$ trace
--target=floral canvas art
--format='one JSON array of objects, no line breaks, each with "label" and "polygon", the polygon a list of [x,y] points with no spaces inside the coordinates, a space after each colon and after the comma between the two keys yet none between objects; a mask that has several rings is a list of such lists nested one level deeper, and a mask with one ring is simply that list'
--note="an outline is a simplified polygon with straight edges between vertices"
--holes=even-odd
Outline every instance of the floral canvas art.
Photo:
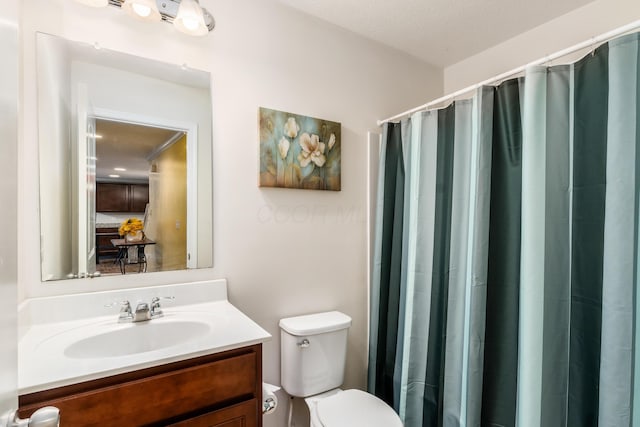
[{"label": "floral canvas art", "polygon": [[260,107],[259,112],[260,138],[260,173],[259,182],[261,187],[275,187],[340,191],[341,187],[341,127],[340,123]]}]

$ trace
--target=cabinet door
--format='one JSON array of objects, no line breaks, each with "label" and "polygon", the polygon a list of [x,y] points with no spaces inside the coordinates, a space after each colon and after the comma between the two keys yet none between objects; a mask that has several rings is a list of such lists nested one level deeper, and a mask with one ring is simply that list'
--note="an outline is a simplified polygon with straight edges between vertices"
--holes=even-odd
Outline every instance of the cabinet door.
[{"label": "cabinet door", "polygon": [[[62,427],[126,427],[165,426],[177,421],[184,422],[201,419],[203,424],[176,424],[184,426],[198,425],[261,427],[261,346],[255,345],[150,368],[20,396],[20,417],[31,416],[34,410],[42,406],[57,406],[60,410]],[[230,406],[231,402],[242,402]]]},{"label": "cabinet door", "polygon": [[208,413],[185,421],[170,425],[169,427],[257,427],[259,417],[256,413],[256,399],[255,399],[229,407]]},{"label": "cabinet door", "polygon": [[130,187],[130,212],[145,212],[146,205],[149,201],[149,186],[144,184],[131,184]]},{"label": "cabinet door", "polygon": [[96,212],[129,212],[129,186],[125,184],[99,183],[97,184],[96,199]]}]

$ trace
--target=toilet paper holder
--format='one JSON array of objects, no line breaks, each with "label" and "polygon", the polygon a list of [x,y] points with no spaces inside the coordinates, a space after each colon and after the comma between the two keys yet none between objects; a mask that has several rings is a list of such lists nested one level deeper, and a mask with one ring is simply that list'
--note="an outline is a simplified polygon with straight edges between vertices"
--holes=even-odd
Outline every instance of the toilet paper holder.
[{"label": "toilet paper holder", "polygon": [[262,394],[262,414],[269,414],[275,411],[277,407],[278,403],[277,398],[275,394],[280,388],[280,387],[267,383],[263,383]]}]

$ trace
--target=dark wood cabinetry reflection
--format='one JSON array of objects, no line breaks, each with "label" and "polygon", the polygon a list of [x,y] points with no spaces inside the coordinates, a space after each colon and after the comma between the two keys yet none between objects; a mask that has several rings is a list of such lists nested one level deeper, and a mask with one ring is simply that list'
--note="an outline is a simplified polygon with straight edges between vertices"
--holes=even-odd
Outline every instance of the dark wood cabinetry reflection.
[{"label": "dark wood cabinetry reflection", "polygon": [[[96,211],[99,213],[109,213],[113,212],[122,213],[135,213],[139,215],[144,212],[149,199],[149,184],[120,183],[97,183],[96,188]],[[118,250],[111,242],[111,240],[120,238],[117,227],[110,227],[96,228],[96,263],[112,262],[117,257]]]},{"label": "dark wood cabinetry reflection", "polygon": [[149,201],[149,188],[148,184],[132,184],[110,183],[97,183],[96,192],[96,212],[144,212],[146,205]]},{"label": "dark wood cabinetry reflection", "polygon": [[113,262],[118,254],[118,250],[111,242],[111,240],[120,238],[118,228],[108,227],[110,228],[96,228],[96,263],[99,263],[107,261]]}]

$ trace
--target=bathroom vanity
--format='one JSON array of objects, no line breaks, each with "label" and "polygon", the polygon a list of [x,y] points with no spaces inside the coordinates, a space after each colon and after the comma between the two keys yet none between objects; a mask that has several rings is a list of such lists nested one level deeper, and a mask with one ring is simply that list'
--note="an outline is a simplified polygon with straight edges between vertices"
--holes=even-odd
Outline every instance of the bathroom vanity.
[{"label": "bathroom vanity", "polygon": [[19,396],[20,416],[25,419],[34,411],[44,406],[54,406],[60,409],[61,426],[131,426],[135,425],[182,426],[237,426],[256,427],[261,425],[261,386],[262,382],[261,363],[261,344],[236,349],[95,380]]},{"label": "bathroom vanity", "polygon": [[[114,295],[107,293],[39,299],[21,310],[21,317],[31,320],[31,325],[22,332],[19,348],[20,417],[26,417],[39,408],[50,405],[60,408],[61,427],[92,426],[193,426],[258,427],[262,425],[262,344],[271,336],[226,300],[226,281],[201,282],[201,283],[126,290]],[[86,318],[82,308],[97,304],[98,300],[123,299],[146,301],[156,296],[169,294],[176,297],[163,305],[164,316],[144,322],[118,322],[118,312],[113,308],[102,308],[111,314]],[[70,310],[54,310],[56,318],[43,322],[39,319],[44,304],[49,307],[67,305],[77,307],[76,317],[68,314]]]}]

